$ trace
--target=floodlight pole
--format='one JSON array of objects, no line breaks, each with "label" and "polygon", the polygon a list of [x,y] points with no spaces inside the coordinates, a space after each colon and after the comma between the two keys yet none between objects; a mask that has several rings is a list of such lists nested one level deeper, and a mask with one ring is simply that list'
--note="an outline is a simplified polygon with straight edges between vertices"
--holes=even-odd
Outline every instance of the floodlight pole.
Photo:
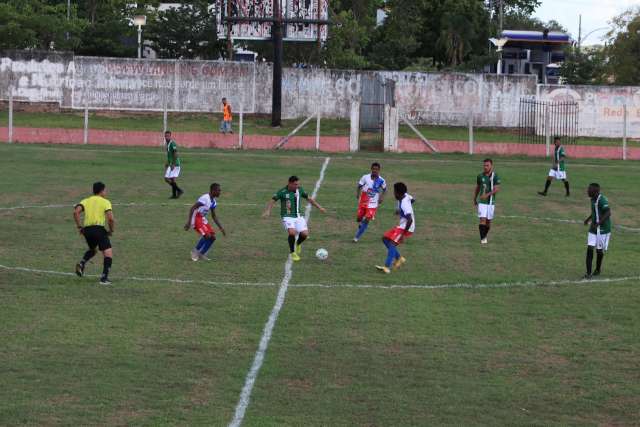
[{"label": "floodlight pole", "polygon": [[281,126],[282,85],[283,40],[282,21],[282,15],[280,9],[280,0],[273,1],[274,20],[272,26],[272,35],[274,51],[273,68],[272,105],[272,127],[277,127]]}]

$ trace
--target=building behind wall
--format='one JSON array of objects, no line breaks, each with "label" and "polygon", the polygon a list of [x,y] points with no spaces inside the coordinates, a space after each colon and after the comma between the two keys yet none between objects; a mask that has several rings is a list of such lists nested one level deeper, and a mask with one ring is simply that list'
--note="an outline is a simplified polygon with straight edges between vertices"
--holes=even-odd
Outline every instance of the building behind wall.
[{"label": "building behind wall", "polygon": [[500,37],[507,40],[502,52],[502,74],[530,74],[538,76],[538,82],[544,84],[559,84],[559,66],[565,59],[565,48],[571,45],[572,41],[569,35],[561,32],[549,31],[530,31],[504,30]]}]

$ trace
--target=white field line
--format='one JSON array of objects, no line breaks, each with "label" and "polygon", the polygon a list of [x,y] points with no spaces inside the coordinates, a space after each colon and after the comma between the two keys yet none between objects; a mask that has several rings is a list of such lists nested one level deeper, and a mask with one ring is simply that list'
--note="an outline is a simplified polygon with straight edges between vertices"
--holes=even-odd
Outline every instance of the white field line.
[{"label": "white field line", "polygon": [[[194,156],[198,157],[207,156],[241,156],[261,158],[290,158],[297,159],[301,158],[314,159],[324,158],[324,156],[312,155],[307,155],[306,153],[277,155],[266,153],[256,153],[224,151],[206,151],[206,149],[193,149],[193,151],[188,151],[183,148],[181,152],[181,156]],[[86,148],[45,146],[38,144],[14,144],[12,145],[0,143],[0,147],[7,146],[7,148],[13,148],[17,147],[35,150],[64,151],[72,151],[91,152],[147,154],[156,155],[156,153],[153,149],[145,150],[136,149],[124,150],[97,148],[93,146]],[[411,162],[426,163],[451,163],[478,164],[479,160],[475,159],[446,159],[425,156],[434,156],[432,154],[428,154],[421,158],[410,157],[408,158],[400,158],[392,157],[383,159],[385,163],[407,163]],[[575,158],[570,167],[605,168],[614,168],[635,169],[634,164],[629,162],[612,165],[606,165],[591,163],[578,163]],[[539,161],[531,160],[512,160],[505,158],[500,158],[500,164],[515,164],[538,165],[549,166],[549,161],[541,157]],[[380,156],[373,156],[365,154],[358,154],[355,159],[365,161],[376,160],[380,161]],[[354,160],[354,155],[346,155],[337,157],[333,161],[347,160],[349,161]],[[446,153],[452,155],[459,155],[456,153]]]},{"label": "white field line", "polygon": [[[280,312],[284,304],[286,295],[292,275],[292,261],[290,256],[285,263],[285,273],[281,283],[276,302],[266,323],[260,341],[258,349],[256,353],[251,367],[248,373],[235,410],[235,414],[233,419],[228,426],[232,427],[239,427],[242,423],[247,409],[250,402],[251,393],[260,370],[277,320]],[[316,183],[311,197],[315,198],[324,179],[326,170],[330,161],[330,157],[326,157],[320,172],[320,175]],[[305,219],[308,223],[312,208],[310,203],[308,203],[305,212]]]},{"label": "white field line", "polygon": [[[272,287],[276,286],[276,283],[245,282],[233,282],[211,281],[202,280],[180,279],[170,278],[148,277],[139,277],[135,276],[119,277],[117,275],[113,277],[117,280],[147,282],[165,282],[177,284],[200,284],[220,286],[263,287]],[[76,277],[75,272],[66,272],[47,270],[36,269],[24,267],[17,267],[7,266],[0,264],[0,269],[23,272],[28,273],[59,276],[67,276]],[[99,277],[99,275],[84,274],[85,277]]]},{"label": "white field line", "polygon": [[[567,219],[548,217],[536,217],[520,215],[499,215],[498,219],[500,218],[529,220],[547,222],[552,222],[576,224],[583,224],[582,220]],[[0,207],[0,211],[8,211],[30,209],[65,208],[71,208],[75,205],[69,204],[51,204],[49,205],[29,205],[5,207]],[[134,207],[174,206],[185,207],[192,205],[188,203],[175,204],[177,203],[151,203],[123,202],[121,203],[112,203],[113,206]],[[231,203],[221,202],[218,206],[251,207],[262,206],[261,204],[253,203]],[[636,228],[624,225],[614,224],[614,228],[626,231],[635,232],[640,232],[640,228]],[[449,212],[443,212],[447,214],[469,216],[476,216],[474,212],[453,211]],[[338,210],[334,207],[327,207],[329,210]]]},{"label": "white field line", "polygon": [[[409,284],[387,285],[373,285],[342,283],[322,284],[318,283],[298,284],[289,284],[288,288],[352,289],[372,289],[389,290],[416,289],[429,290],[452,289],[484,289],[555,286],[572,285],[585,285],[601,283],[614,283],[630,281],[640,281],[640,276],[625,276],[621,277],[567,280],[509,282],[481,284],[465,283],[437,284]],[[218,286],[241,287],[277,287],[278,283],[242,282],[221,282],[201,280],[180,279],[153,277],[118,277],[113,278],[124,281],[161,282],[177,284],[201,284]],[[76,277],[75,273],[10,266],[0,265],[0,269],[19,272],[44,275]],[[99,277],[99,275],[85,275],[85,277]]]}]

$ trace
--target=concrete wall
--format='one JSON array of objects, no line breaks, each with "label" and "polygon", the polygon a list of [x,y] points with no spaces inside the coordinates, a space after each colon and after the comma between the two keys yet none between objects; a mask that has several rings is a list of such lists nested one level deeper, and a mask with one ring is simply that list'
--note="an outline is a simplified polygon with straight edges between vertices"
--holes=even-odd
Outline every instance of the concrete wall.
[{"label": "concrete wall", "polygon": [[[186,61],[86,57],[49,53],[29,53],[13,51],[3,53],[0,58],[0,99],[8,100],[8,87],[13,86],[14,99],[31,102],[55,102],[63,107],[81,109],[86,105],[92,109],[137,110],[162,111],[165,105],[171,111],[211,112],[220,110],[220,98],[227,97],[236,113],[243,106],[245,112],[267,114],[271,113],[272,69],[270,64],[208,61]],[[360,98],[362,76],[373,73],[396,82],[396,104],[400,113],[416,123],[446,125],[467,125],[469,114],[473,114],[475,126],[517,127],[520,97],[538,94],[545,99],[576,99],[580,104],[580,134],[587,136],[607,136],[618,137],[622,135],[621,106],[626,103],[629,108],[629,136],[640,137],[640,88],[536,86],[535,76],[494,75],[486,74],[386,72],[377,73],[342,70],[285,68],[283,74],[283,118],[303,118],[315,113],[319,108],[324,117],[349,119],[352,101]]]},{"label": "concrete wall", "polygon": [[627,136],[640,139],[640,87],[590,86],[579,86],[539,85],[538,94],[541,99],[557,101],[576,101],[579,105],[578,131],[580,135],[603,137],[623,137],[623,126],[624,106],[627,105]]}]

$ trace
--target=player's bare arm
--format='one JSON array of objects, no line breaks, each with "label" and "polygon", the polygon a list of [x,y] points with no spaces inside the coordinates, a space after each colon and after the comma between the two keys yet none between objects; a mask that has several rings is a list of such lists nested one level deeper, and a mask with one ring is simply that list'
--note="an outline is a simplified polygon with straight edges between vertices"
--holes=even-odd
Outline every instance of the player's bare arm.
[{"label": "player's bare arm", "polygon": [[80,234],[83,234],[83,227],[81,223],[81,214],[84,210],[84,207],[81,205],[77,205],[74,209],[74,220],[76,224],[78,230]]},{"label": "player's bare arm", "polygon": [[313,198],[309,197],[308,199],[309,203],[310,203],[315,207],[321,211],[319,212],[326,213],[326,209],[319,205]]},{"label": "player's bare arm", "polygon": [[362,186],[363,185],[358,185],[356,191],[356,200],[359,200],[361,194]]},{"label": "player's bare arm", "polygon": [[105,213],[107,221],[108,227],[108,234],[110,235],[114,232],[115,228],[115,221],[112,210],[107,210]]},{"label": "player's bare arm", "polygon": [[386,192],[386,188],[384,188],[379,195],[378,204],[382,204],[384,200],[384,196]]},{"label": "player's bare arm", "polygon": [[588,225],[590,222],[592,218],[592,215],[589,215],[584,221],[584,225]]},{"label": "player's bare arm", "polygon": [[200,207],[204,205],[200,204],[202,203],[196,202],[190,209],[187,221],[184,227],[185,231],[188,231],[191,227],[191,220],[193,217],[194,212]]},{"label": "player's bare arm", "polygon": [[474,192],[473,201],[473,205],[476,206],[477,206],[478,203],[477,202],[478,195],[480,191],[480,186],[478,185],[477,184]]},{"label": "player's bare arm", "polygon": [[276,202],[276,200],[271,199],[267,205],[265,210],[262,215],[263,218],[266,218],[270,216],[271,212],[272,209]]},{"label": "player's bare arm", "polygon": [[218,227],[224,236],[226,236],[226,232],[224,228],[221,224],[217,216],[214,208],[210,210],[212,219],[214,222]]}]

